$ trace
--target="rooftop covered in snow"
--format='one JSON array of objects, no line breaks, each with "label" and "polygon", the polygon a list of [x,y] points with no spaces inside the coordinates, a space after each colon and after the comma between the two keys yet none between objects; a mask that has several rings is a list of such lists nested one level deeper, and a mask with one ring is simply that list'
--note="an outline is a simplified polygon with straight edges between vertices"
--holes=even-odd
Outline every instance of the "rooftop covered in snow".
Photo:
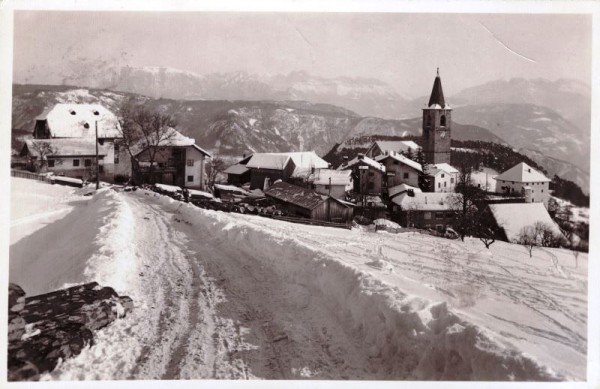
[{"label": "rooftop covered in snow", "polygon": [[98,123],[98,138],[118,138],[122,137],[119,122],[115,114],[110,111],[100,104],[89,104],[59,103],[46,110],[40,115],[36,117],[36,121],[46,121],[52,138],[95,138],[95,124]]},{"label": "rooftop covered in snow", "polygon": [[342,185],[347,186],[352,185],[351,172],[350,170],[339,170],[325,169],[321,169],[315,173],[315,178],[313,183],[316,185]]},{"label": "rooftop covered in snow", "polygon": [[507,181],[522,182],[526,183],[531,182],[550,182],[551,180],[545,176],[545,175],[531,167],[525,163],[522,162],[502,173],[495,178],[498,181]]},{"label": "rooftop covered in snow", "polygon": [[460,194],[454,193],[448,193],[414,192],[414,196],[407,193],[403,193],[390,200],[395,204],[400,206],[403,210],[426,211],[441,211],[452,210],[460,196]]},{"label": "rooftop covered in snow", "polygon": [[367,151],[366,154],[371,155],[370,153],[376,146],[383,152],[388,151],[401,152],[405,152],[409,150],[416,152],[420,147],[413,141],[375,141]]},{"label": "rooftop covered in snow", "polygon": [[391,158],[395,160],[420,172],[422,172],[422,168],[421,164],[410,159],[399,153],[391,151],[390,152],[386,151],[386,153],[375,157],[376,162],[381,162],[388,158]]},{"label": "rooftop covered in snow", "polygon": [[313,151],[308,151],[304,152],[269,153],[255,153],[246,165],[249,168],[263,169],[282,170],[286,167],[290,160],[293,161],[295,168],[291,176],[297,176],[311,173],[313,169],[325,169],[329,167],[329,164],[321,158]]},{"label": "rooftop covered in snow", "polygon": [[[39,153],[36,150],[44,144],[47,144],[55,151],[46,156],[49,157],[72,157],[95,156],[96,152],[95,139],[75,138],[59,138],[55,139],[26,139],[22,153],[27,152],[32,156],[37,157]],[[104,145],[98,145],[98,155],[103,156],[107,155],[107,150],[108,144],[104,142]]]},{"label": "rooftop covered in snow", "polygon": [[531,226],[538,222],[544,223],[550,227],[555,234],[562,235],[558,225],[552,220],[543,203],[514,203],[490,204],[489,207],[498,225],[503,228],[509,242],[513,242],[517,240],[520,232],[524,227]]},{"label": "rooftop covered in snow", "polygon": [[357,165],[364,165],[369,166],[385,174],[385,166],[375,160],[361,154],[346,163],[342,164],[337,170],[346,170],[351,168]]}]

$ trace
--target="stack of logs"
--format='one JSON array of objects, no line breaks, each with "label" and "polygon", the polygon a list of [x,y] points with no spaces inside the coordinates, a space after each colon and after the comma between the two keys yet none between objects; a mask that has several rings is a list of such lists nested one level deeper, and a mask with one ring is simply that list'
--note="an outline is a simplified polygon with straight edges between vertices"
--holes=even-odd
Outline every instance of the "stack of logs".
[{"label": "stack of logs", "polygon": [[39,379],[40,374],[52,371],[60,360],[64,360],[80,353],[84,347],[93,345],[93,331],[104,327],[119,317],[123,317],[133,309],[133,301],[127,296],[119,296],[112,288],[100,286],[95,282],[56,291],[38,296],[26,297],[22,288],[15,284],[9,284],[8,344],[8,381],[35,380]]}]

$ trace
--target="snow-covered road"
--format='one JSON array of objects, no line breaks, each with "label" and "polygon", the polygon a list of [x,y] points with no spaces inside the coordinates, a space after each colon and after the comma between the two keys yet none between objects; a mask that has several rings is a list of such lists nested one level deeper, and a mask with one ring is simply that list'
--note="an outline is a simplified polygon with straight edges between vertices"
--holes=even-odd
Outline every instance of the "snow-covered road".
[{"label": "snow-covered road", "polygon": [[[587,255],[582,255],[576,268],[568,250],[535,250],[532,260],[522,247],[499,242],[487,250],[474,238],[461,243],[419,234],[371,233],[292,224],[265,218],[202,210],[144,190],[130,193],[103,190],[86,203],[75,203],[74,212],[11,245],[11,279],[23,280],[26,289],[43,290],[60,285],[95,280],[135,299],[134,313],[97,333],[97,344],[62,365],[43,379],[282,379],[381,379],[544,380],[585,378],[587,305]],[[59,248],[78,240],[89,240],[89,244],[77,244],[78,251]],[[44,253],[38,240],[51,239],[53,249]],[[32,283],[29,276],[42,266],[47,270]]]}]

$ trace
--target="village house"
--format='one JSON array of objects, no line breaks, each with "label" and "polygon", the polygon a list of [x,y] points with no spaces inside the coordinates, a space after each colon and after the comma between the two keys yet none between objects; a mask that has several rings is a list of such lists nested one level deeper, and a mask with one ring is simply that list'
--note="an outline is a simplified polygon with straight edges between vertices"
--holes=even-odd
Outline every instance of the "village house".
[{"label": "village house", "polygon": [[498,239],[510,242],[517,242],[520,234],[524,227],[533,226],[538,222],[546,225],[559,239],[564,237],[558,226],[552,219],[544,206],[541,202],[527,203],[513,203],[491,204],[486,211],[491,212],[494,222],[502,229]]},{"label": "village house", "polygon": [[360,154],[350,161],[343,163],[337,170],[351,170],[353,178],[353,191],[357,194],[362,196],[371,195],[377,196],[381,195],[386,183],[385,178],[386,169],[384,165],[362,154]]},{"label": "village house", "polygon": [[447,163],[437,163],[439,164],[430,165],[428,170],[427,175],[431,177],[431,189],[433,189],[433,192],[445,192],[447,193],[454,192],[457,184],[459,171]]},{"label": "village house", "polygon": [[[26,141],[20,155],[28,160],[28,165],[30,169],[35,165],[41,166],[43,171],[53,172],[57,174],[79,178],[88,178],[95,176],[96,146],[96,132],[98,143],[99,178],[112,183],[118,176],[130,176],[127,163],[128,155],[119,148],[119,141],[122,137],[118,119],[114,114],[101,105],[97,104],[70,104],[57,104],[46,110],[36,118],[33,134],[34,139]],[[40,147],[52,151],[49,153],[39,153]]]},{"label": "village house", "polygon": [[543,203],[547,208],[549,196],[549,184],[551,180],[541,173],[523,162],[518,164],[495,177],[496,183],[496,192],[501,194],[518,195],[524,196],[526,202],[538,202]]},{"label": "village house", "polygon": [[224,172],[227,176],[227,184],[237,186],[241,186],[245,184],[250,182],[251,178],[250,169],[246,166],[249,161],[252,157],[252,155],[244,156],[242,160],[235,164],[228,167]]},{"label": "village house", "polygon": [[451,227],[454,221],[456,214],[455,208],[457,203],[460,198],[460,194],[452,193],[437,193],[414,191],[407,191],[391,198],[391,209],[392,219],[404,227],[411,227],[431,229],[435,229],[439,232],[443,232],[446,228]]},{"label": "village house", "polygon": [[328,169],[321,169],[315,173],[313,184],[316,191],[317,192],[324,195],[329,195],[337,199],[344,199],[348,191],[352,190],[353,186],[351,174],[351,170],[341,170],[343,171]]},{"label": "village house", "polygon": [[[210,158],[210,154],[196,144],[194,139],[183,135],[173,128],[169,128],[170,132],[158,146],[133,146],[134,163],[138,166],[133,168],[134,180],[139,183],[150,182],[202,190],[205,188],[205,159]],[[152,162],[152,152],[156,153]]]},{"label": "village house", "polygon": [[314,220],[341,223],[348,223],[352,220],[353,214],[353,208],[351,204],[342,201],[330,196],[322,195],[311,189],[301,187],[280,181],[270,186],[265,192],[265,195],[273,200],[283,210],[290,216],[297,217],[308,218]]},{"label": "village house", "polygon": [[387,152],[393,152],[405,154],[411,154],[416,155],[420,148],[414,141],[375,141],[364,154],[370,158],[374,158]]},{"label": "village house", "polygon": [[384,165],[386,173],[385,177],[388,188],[405,183],[412,186],[419,186],[419,177],[422,172],[422,168],[420,164],[410,159],[395,151],[386,151],[373,159],[378,162]]},{"label": "village house", "polygon": [[311,176],[319,169],[325,169],[329,168],[329,164],[321,158],[314,151],[308,152],[268,153],[255,153],[246,164],[246,168],[250,171],[250,188],[263,190],[277,180],[303,185],[308,184]]}]

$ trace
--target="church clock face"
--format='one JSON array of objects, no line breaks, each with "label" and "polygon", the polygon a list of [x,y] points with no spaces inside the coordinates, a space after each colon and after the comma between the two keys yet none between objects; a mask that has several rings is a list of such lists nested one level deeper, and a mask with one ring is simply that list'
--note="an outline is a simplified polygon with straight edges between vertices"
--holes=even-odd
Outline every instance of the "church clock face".
[{"label": "church clock face", "polygon": [[440,134],[440,136],[442,139],[446,137],[446,131],[442,131]]}]

